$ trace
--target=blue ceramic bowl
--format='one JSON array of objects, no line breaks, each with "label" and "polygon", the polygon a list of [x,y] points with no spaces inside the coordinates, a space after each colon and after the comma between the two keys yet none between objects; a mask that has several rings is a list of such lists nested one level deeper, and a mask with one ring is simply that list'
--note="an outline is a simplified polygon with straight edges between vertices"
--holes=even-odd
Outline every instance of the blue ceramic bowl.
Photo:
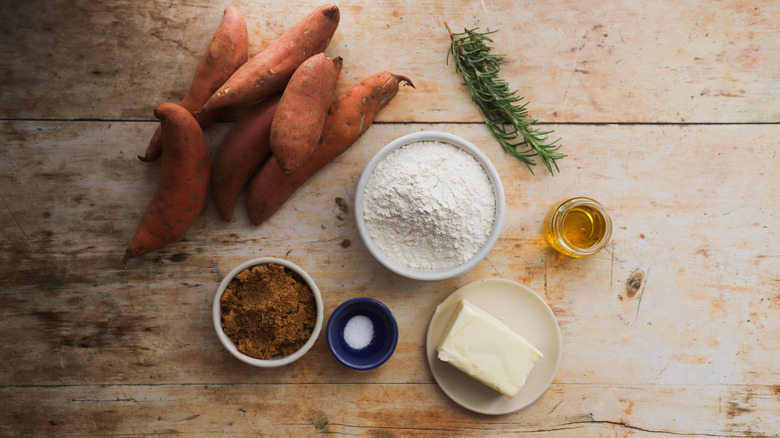
[{"label": "blue ceramic bowl", "polygon": [[[382,303],[374,299],[362,297],[348,300],[340,305],[330,316],[326,329],[326,337],[329,348],[335,358],[348,367],[358,370],[366,370],[375,368],[386,362],[394,352],[398,338],[398,330],[396,321],[390,310]],[[361,315],[367,317],[373,327],[373,336],[367,346],[358,349],[352,348],[345,338],[345,329],[349,321],[354,317]]]}]

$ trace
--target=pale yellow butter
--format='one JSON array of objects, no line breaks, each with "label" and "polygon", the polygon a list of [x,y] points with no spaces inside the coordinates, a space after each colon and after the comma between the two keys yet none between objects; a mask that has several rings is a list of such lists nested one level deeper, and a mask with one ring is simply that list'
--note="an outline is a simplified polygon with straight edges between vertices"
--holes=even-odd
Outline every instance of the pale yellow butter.
[{"label": "pale yellow butter", "polygon": [[498,319],[462,298],[436,346],[439,359],[449,363],[484,384],[509,397],[515,396],[524,385],[537,360],[544,355],[540,351]]}]

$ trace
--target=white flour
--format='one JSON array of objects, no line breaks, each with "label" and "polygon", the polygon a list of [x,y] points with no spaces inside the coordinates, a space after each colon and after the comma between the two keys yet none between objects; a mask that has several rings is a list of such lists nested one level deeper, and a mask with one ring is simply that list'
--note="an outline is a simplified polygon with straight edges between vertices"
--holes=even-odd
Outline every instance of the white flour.
[{"label": "white flour", "polygon": [[369,178],[364,195],[363,214],[367,229],[372,238],[387,255],[401,264],[414,268],[439,269],[454,267],[470,259],[485,243],[492,229],[496,210],[495,197],[489,177],[479,162],[466,151],[447,143],[436,141],[421,141],[404,146],[396,150],[379,163]]}]

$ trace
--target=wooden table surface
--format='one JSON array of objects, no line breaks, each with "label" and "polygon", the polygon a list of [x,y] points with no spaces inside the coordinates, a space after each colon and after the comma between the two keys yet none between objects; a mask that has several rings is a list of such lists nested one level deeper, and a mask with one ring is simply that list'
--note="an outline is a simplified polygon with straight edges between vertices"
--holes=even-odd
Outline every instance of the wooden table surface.
[{"label": "wooden table surface", "polygon": [[[337,90],[342,91],[370,74],[385,70],[409,76],[418,88],[403,88],[370,129],[352,148],[313,177],[265,225],[250,225],[241,199],[230,223],[220,220],[211,201],[183,240],[122,266],[121,257],[156,186],[160,165],[137,161],[157,124],[151,112],[158,103],[182,99],[197,62],[228,4],[236,6],[246,15],[252,56],[319,4],[306,1],[11,1],[0,4],[0,196],[0,436],[304,436],[320,434],[371,436],[628,436],[777,437],[780,433],[780,213],[780,67],[780,3],[771,0],[673,1],[409,1],[340,1],[341,23],[326,54],[345,58]],[[379,148],[401,135],[424,130],[445,130],[474,142],[495,163],[507,193],[507,213],[500,239],[486,259],[465,275],[439,282],[416,282],[392,274],[370,256],[356,229],[352,208],[357,181],[364,166]],[[449,399],[435,382],[425,358],[425,331],[437,305],[460,286],[485,278],[511,279],[535,290],[555,312],[563,337],[562,361],[553,383],[539,400],[517,413],[495,416],[472,413]],[[232,358],[218,341],[209,312],[221,278],[240,262],[259,256],[283,257],[307,269],[322,291],[326,317],[344,300],[365,295],[386,302],[399,322],[400,338],[394,356],[379,369],[360,372],[341,366],[329,353],[323,332],[311,351],[298,362],[280,369],[257,369]],[[535,175],[502,151],[484,125],[464,86],[445,60],[448,44],[445,21],[454,29],[494,30],[495,52],[507,54],[502,76],[530,102],[531,115],[561,138],[566,156],[554,177],[539,169]],[[580,194],[604,203],[616,226],[609,246],[593,257],[578,260],[559,256],[542,239],[544,213],[557,201]],[[205,131],[212,155],[241,110],[233,110]]]}]

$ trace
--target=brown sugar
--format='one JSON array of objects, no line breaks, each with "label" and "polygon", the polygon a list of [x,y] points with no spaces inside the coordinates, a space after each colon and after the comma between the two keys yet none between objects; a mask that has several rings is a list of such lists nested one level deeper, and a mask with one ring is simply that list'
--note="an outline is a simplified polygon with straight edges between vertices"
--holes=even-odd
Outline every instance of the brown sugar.
[{"label": "brown sugar", "polygon": [[265,359],[288,355],[298,350],[306,343],[312,332],[315,325],[317,312],[314,297],[308,285],[294,272],[279,264],[264,264],[248,268],[236,275],[226,288],[221,298],[222,316],[222,326],[225,333],[236,345],[239,351],[254,358]]}]

